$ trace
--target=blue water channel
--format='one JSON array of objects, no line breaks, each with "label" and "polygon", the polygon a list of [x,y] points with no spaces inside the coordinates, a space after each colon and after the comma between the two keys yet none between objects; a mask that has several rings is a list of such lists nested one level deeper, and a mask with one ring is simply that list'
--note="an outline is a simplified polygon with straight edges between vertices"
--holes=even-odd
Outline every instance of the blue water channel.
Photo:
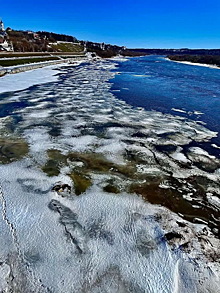
[{"label": "blue water channel", "polygon": [[[119,66],[116,70],[118,73],[112,81],[112,92],[119,98],[134,106],[143,107],[147,110],[154,110],[162,112],[185,117],[197,121],[202,121],[202,123],[206,123],[206,127],[216,132],[220,132],[220,69],[189,65],[170,61],[162,56],[144,56],[146,57],[132,58],[125,62],[120,62]],[[212,143],[220,145],[220,135],[216,138],[212,139]],[[212,152],[219,153],[219,150],[208,150]]]}]

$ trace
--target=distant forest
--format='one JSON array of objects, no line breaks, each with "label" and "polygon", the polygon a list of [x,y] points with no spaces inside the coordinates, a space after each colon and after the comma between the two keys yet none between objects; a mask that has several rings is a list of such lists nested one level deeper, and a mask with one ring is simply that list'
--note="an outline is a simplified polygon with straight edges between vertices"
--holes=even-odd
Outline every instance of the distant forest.
[{"label": "distant forest", "polygon": [[170,55],[167,57],[171,60],[176,61],[186,61],[194,63],[199,63],[203,64],[216,65],[220,67],[220,55]]},{"label": "distant forest", "polygon": [[129,49],[131,50],[140,53],[150,55],[190,55],[201,55],[201,56],[205,55],[209,55],[220,56],[220,49],[193,49],[183,48],[181,49]]}]

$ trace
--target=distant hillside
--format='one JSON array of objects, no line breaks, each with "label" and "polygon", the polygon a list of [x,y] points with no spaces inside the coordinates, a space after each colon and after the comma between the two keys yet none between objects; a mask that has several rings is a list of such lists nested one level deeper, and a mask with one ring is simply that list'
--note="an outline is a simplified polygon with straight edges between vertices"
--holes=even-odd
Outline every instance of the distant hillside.
[{"label": "distant hillside", "polygon": [[99,56],[105,58],[112,57],[117,55],[130,56],[139,56],[144,54],[137,51],[129,50],[128,51],[125,47],[108,44],[102,43],[98,43],[86,41],[78,41],[75,37],[63,34],[58,34],[50,32],[40,31],[36,32],[30,31],[13,30],[9,28],[6,30],[10,41],[13,45],[14,51],[17,52],[71,52],[79,53],[82,52],[95,52]]},{"label": "distant hillside", "polygon": [[[15,52],[61,52],[66,51],[68,52],[83,51],[83,48],[76,38],[71,36],[41,31],[37,32],[27,31],[22,31],[7,29],[7,33],[9,38],[13,45]],[[68,47],[63,44],[69,42]]]},{"label": "distant hillside", "polygon": [[50,53],[59,52],[69,52],[76,53],[95,52],[99,56],[105,58],[116,56],[116,55],[129,56],[153,55],[203,55],[220,56],[220,49],[208,49],[210,50],[202,49],[196,49],[194,50],[186,48],[178,49],[127,49],[126,47],[102,43],[97,43],[89,41],[80,41],[76,38],[72,36],[63,34],[59,34],[51,32],[41,31],[35,32],[31,31],[27,31],[15,30],[8,28],[5,32],[3,22],[1,21],[1,30],[2,37],[0,41],[1,45],[0,50],[3,51],[9,51],[9,49],[13,50],[13,48],[15,52],[52,52]]},{"label": "distant hillside", "polygon": [[86,48],[88,52],[96,52],[97,55],[104,58],[107,58],[119,55],[125,56],[136,57],[134,56],[148,55],[148,54],[141,52],[135,51],[137,50],[127,49],[126,47],[122,46],[113,45],[102,43],[98,43],[81,41],[81,43]]},{"label": "distant hillside", "polygon": [[145,55],[186,55],[220,55],[220,49],[193,49],[183,48],[181,49],[128,49],[128,51],[134,52]]},{"label": "distant hillside", "polygon": [[102,43],[97,43],[86,41],[80,41],[84,48],[85,47],[87,52],[94,52],[99,56],[105,58],[107,58],[115,56],[120,54],[122,55],[125,50],[125,47],[121,47],[119,46]]}]

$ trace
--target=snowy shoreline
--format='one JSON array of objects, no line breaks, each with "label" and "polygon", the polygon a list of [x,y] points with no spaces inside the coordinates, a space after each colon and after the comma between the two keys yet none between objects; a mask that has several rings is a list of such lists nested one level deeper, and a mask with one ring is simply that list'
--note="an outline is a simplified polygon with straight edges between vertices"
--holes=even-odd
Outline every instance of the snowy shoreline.
[{"label": "snowy shoreline", "polygon": [[199,63],[195,63],[187,61],[178,61],[172,60],[168,58],[165,58],[165,60],[178,63],[189,65],[204,67],[206,67],[214,69],[220,69],[220,67],[219,67],[216,65],[212,65]]},{"label": "snowy shoreline", "polygon": [[58,79],[59,68],[61,67],[68,66],[76,66],[83,62],[84,60],[80,61],[76,61],[75,63],[71,64],[62,63],[60,64],[52,65],[41,68],[37,68],[32,70],[22,72],[13,74],[8,74],[4,76],[0,77],[0,94],[5,92],[18,91],[26,89],[34,85],[48,83],[57,81]]}]

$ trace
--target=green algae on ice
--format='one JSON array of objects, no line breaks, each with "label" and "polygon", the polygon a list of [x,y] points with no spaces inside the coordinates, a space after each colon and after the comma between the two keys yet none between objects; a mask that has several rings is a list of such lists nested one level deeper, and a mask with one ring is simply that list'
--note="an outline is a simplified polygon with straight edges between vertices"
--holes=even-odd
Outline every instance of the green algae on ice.
[{"label": "green algae on ice", "polygon": [[47,175],[52,177],[53,176],[58,176],[60,173],[60,168],[65,165],[66,165],[66,156],[62,154],[61,153],[59,150],[48,150],[47,153],[49,159],[46,163],[42,168],[43,172],[47,174]]},{"label": "green algae on ice", "polygon": [[83,166],[79,169],[81,169],[85,172],[91,172],[109,174],[115,174],[133,178],[135,175],[136,168],[135,165],[129,162],[125,165],[123,165],[117,164],[106,159],[104,155],[95,153],[71,153],[67,156],[70,161],[79,161],[83,163]]},{"label": "green algae on ice", "polygon": [[[199,208],[197,206],[195,200],[188,201],[183,195],[181,191],[184,187],[185,183],[183,185],[176,179],[172,177],[166,179],[169,183],[166,188],[162,187],[163,181],[160,182],[160,180],[152,182],[151,180],[148,180],[144,183],[133,182],[130,186],[128,192],[137,194],[141,196],[144,200],[153,204],[158,204],[166,207],[170,210],[183,216],[187,220],[192,221],[196,218],[199,218],[207,222],[211,221],[211,216],[212,214],[217,217],[217,213],[208,206],[204,204]],[[204,200],[205,192],[201,186],[198,186],[198,182],[194,182],[191,189],[195,188],[197,194],[195,196],[199,197]],[[188,182],[192,182],[192,178],[188,178]],[[196,180],[196,178],[193,179]]]},{"label": "green algae on ice", "polygon": [[[192,221],[197,217],[207,222],[213,221],[211,215],[216,217],[217,213],[207,203],[207,186],[212,185],[205,177],[197,176],[190,176],[186,179],[176,178],[170,174],[163,172],[155,171],[155,168],[141,168],[141,166],[148,166],[146,162],[140,158],[138,153],[126,153],[125,160],[125,164],[118,164],[107,159],[103,154],[99,154],[92,152],[74,152],[63,154],[58,150],[48,150],[48,160],[46,164],[42,169],[48,176],[56,176],[60,174],[61,168],[66,166],[70,169],[67,175],[72,179],[76,195],[83,194],[93,184],[93,180],[98,179],[100,185],[106,193],[118,194],[122,192],[134,193],[140,196],[145,200],[153,204],[160,204],[166,207],[172,211],[180,214],[186,219]],[[187,197],[190,193],[192,198],[189,202]],[[201,204],[199,209],[197,200],[200,199]],[[154,166],[155,162],[152,160],[150,166]]]},{"label": "green algae on ice", "polygon": [[136,169],[135,164],[130,163],[123,165],[116,164],[106,159],[103,154],[91,153],[86,153],[72,152],[64,156],[59,150],[48,150],[47,153],[49,159],[46,164],[46,165],[42,167],[42,170],[50,176],[54,176],[59,175],[60,169],[63,166],[71,165],[71,163],[83,163],[79,166],[75,165],[73,169],[86,174],[89,173],[115,174],[125,176],[130,178],[134,178]]},{"label": "green algae on ice", "polygon": [[3,164],[8,164],[14,161],[20,160],[21,159],[27,155],[29,148],[28,149],[28,144],[23,140],[19,138],[0,138],[0,163]]},{"label": "green algae on ice", "polygon": [[79,195],[85,192],[92,184],[92,182],[90,176],[76,172],[71,172],[73,173],[68,174],[73,181],[74,183],[75,194],[78,195]]},{"label": "green algae on ice", "polygon": [[53,160],[48,160],[46,164],[42,167],[43,172],[47,174],[50,177],[54,176],[58,176],[60,174],[60,170],[59,163]]}]

